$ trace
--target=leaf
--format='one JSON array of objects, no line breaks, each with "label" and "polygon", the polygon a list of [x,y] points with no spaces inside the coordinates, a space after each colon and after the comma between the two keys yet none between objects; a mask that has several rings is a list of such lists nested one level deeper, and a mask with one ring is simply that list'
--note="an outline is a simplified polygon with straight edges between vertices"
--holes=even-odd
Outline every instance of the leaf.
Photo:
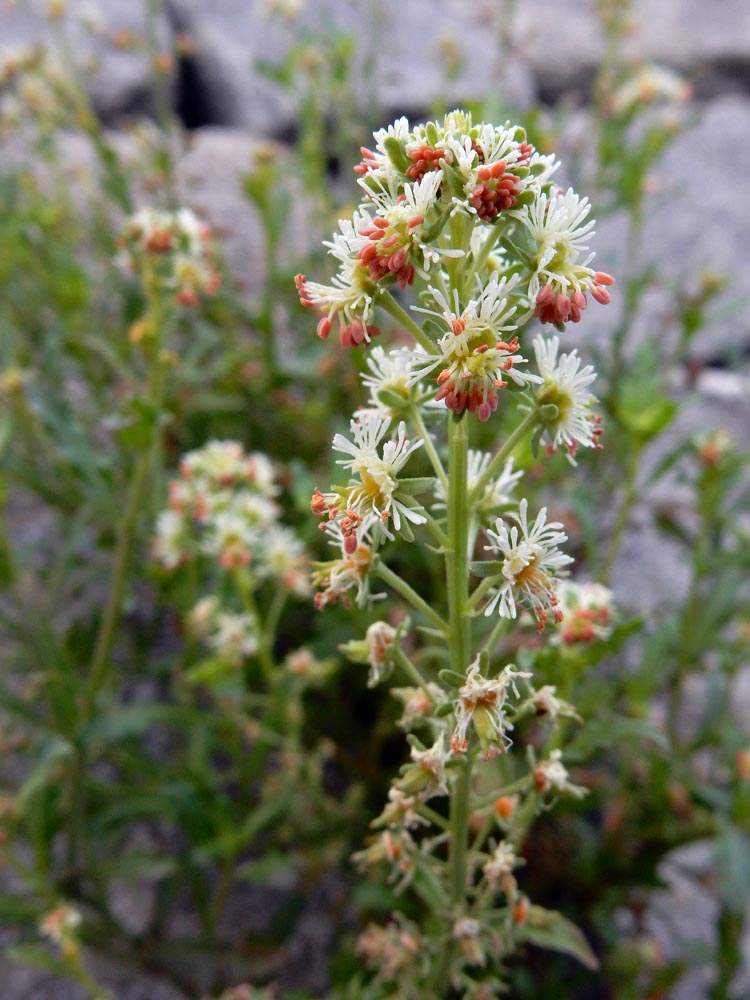
[{"label": "leaf", "polygon": [[196,719],[198,713],[187,707],[164,705],[145,705],[129,707],[118,712],[97,719],[82,731],[81,739],[84,744],[99,741],[105,743],[116,742],[120,740],[141,736],[148,727],[157,723],[167,724],[188,725]]},{"label": "leaf", "polygon": [[68,971],[63,963],[52,956],[48,947],[42,944],[35,944],[29,943],[15,945],[8,949],[7,954],[12,960],[37,967],[56,974],[67,977]]},{"label": "leaf", "polygon": [[631,744],[646,741],[650,742],[660,750],[667,752],[670,746],[666,734],[645,719],[616,716],[597,721],[592,719],[568,746],[567,753],[585,760],[596,751],[623,743]]},{"label": "leaf", "polygon": [[431,491],[434,487],[435,481],[435,477],[414,477],[412,478],[399,479],[399,489],[411,495],[416,495]]},{"label": "leaf", "polygon": [[17,796],[17,804],[21,810],[25,809],[32,798],[41,791],[56,777],[58,765],[72,755],[73,747],[68,741],[56,736],[50,736],[42,744],[37,761],[26,778]]},{"label": "leaf", "polygon": [[547,910],[539,906],[531,905],[526,922],[517,928],[517,938],[528,942],[537,946],[569,955],[581,962],[588,970],[595,971],[599,968],[599,962],[582,932],[578,927],[557,911]]},{"label": "leaf", "polygon": [[734,825],[726,824],[721,831],[718,838],[716,852],[720,899],[733,913],[740,914],[745,912],[750,894],[750,834]]}]

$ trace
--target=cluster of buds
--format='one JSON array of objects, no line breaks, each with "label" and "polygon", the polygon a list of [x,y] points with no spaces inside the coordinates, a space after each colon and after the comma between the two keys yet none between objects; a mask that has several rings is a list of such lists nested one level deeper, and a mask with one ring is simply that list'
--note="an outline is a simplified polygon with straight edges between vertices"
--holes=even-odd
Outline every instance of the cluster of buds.
[{"label": "cluster of buds", "polygon": [[270,460],[263,453],[246,453],[239,442],[211,440],[204,448],[187,453],[180,462],[179,477],[169,483],[169,506],[158,516],[153,550],[155,559],[168,571],[199,556],[207,557],[224,570],[247,567],[260,579],[276,579],[291,591],[301,596],[308,592],[306,560],[302,544],[293,531],[279,522],[279,508],[275,500],[278,490]]},{"label": "cluster of buds", "polygon": [[[270,581],[296,597],[309,594],[308,565],[304,547],[294,532],[279,521],[280,510],[275,499],[279,491],[271,461],[262,453],[247,453],[237,441],[211,440],[204,448],[187,453],[180,463],[179,476],[169,483],[169,507],[158,515],[152,555],[165,570],[172,572],[185,563],[198,561],[213,575],[239,571],[243,576],[243,588],[255,589]],[[190,633],[204,641],[219,661],[237,666],[257,653],[260,642],[260,624],[251,610],[226,606],[214,593],[199,600],[186,618]]]},{"label": "cluster of buds", "polygon": [[392,982],[424,954],[422,939],[418,929],[400,915],[396,915],[391,923],[383,927],[372,923],[367,926],[357,941],[357,955],[371,968],[377,971],[380,978],[387,982]]},{"label": "cluster of buds", "polygon": [[162,288],[175,296],[177,303],[193,308],[199,304],[201,295],[212,296],[218,291],[221,282],[210,228],[198,218],[190,208],[181,208],[173,212],[148,207],[139,210],[126,221],[119,240],[119,263],[128,272],[146,279],[150,276],[156,279]]},{"label": "cluster of buds", "polygon": [[41,920],[39,926],[40,933],[59,948],[64,958],[68,961],[78,962],[79,958],[79,945],[78,934],[82,919],[80,912],[73,906],[64,903],[49,911]]},{"label": "cluster of buds", "polygon": [[[325,339],[338,318],[345,347],[368,343],[380,331],[374,322],[375,307],[388,288],[412,285],[417,275],[429,282],[428,290],[447,329],[435,346],[438,398],[457,413],[468,409],[486,420],[497,407],[497,390],[507,387],[506,371],[517,385],[525,382],[513,369],[522,362],[514,336],[531,316],[560,327],[581,320],[589,292],[598,303],[609,303],[612,276],[592,268],[586,240],[593,232],[589,203],[570,189],[562,191],[550,180],[559,163],[534,149],[520,126],[474,124],[469,115],[455,111],[442,121],[411,127],[405,117],[375,134],[376,149],[365,149],[357,170],[364,199],[352,220],[342,220],[329,248],[339,267],[331,285],[312,283],[299,274],[296,283],[302,305],[320,310],[319,335]],[[497,288],[482,291],[489,301],[447,302],[441,296],[442,274],[432,283],[433,272],[457,257],[475,269],[491,259]],[[461,245],[449,245],[444,236],[452,219],[463,216],[466,236]],[[516,259],[507,247],[519,247]]]},{"label": "cluster of buds", "polygon": [[559,608],[562,615],[557,639],[567,646],[586,644],[608,638],[612,631],[613,615],[613,596],[611,591],[602,585],[594,583],[577,583],[570,581],[563,581],[558,588]]}]

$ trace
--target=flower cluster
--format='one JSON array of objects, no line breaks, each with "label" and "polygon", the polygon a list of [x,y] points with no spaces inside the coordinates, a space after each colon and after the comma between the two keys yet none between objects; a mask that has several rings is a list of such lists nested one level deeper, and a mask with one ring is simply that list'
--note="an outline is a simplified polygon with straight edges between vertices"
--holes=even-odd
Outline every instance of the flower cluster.
[{"label": "flower cluster", "polygon": [[[377,305],[388,307],[391,287],[406,288],[419,276],[426,281],[429,305],[420,309],[433,318],[428,356],[416,357],[407,385],[435,372],[437,387],[436,398],[457,414],[467,410],[486,421],[498,406],[498,389],[541,381],[539,377],[519,369],[527,360],[519,354],[519,334],[530,317],[563,328],[567,322],[579,322],[590,295],[601,304],[609,302],[612,276],[592,268],[588,240],[594,234],[589,202],[570,189],[563,191],[551,179],[558,165],[554,157],[538,154],[520,126],[475,124],[467,113],[455,112],[436,122],[411,127],[405,117],[375,134],[375,150],[364,149],[357,170],[364,199],[352,219],[339,220],[339,231],[327,245],[338,269],[330,285],[309,282],[303,274],[296,277],[301,304],[319,310],[318,335],[325,339],[338,319],[340,344],[351,348],[370,341],[381,332],[374,319]],[[444,295],[444,273],[459,262],[467,274],[488,268],[493,272],[489,281],[454,289],[451,296]]]},{"label": "flower cluster", "polygon": [[226,571],[236,567],[250,567],[260,579],[278,579],[286,588],[300,595],[307,593],[306,566],[303,546],[292,530],[279,523],[279,508],[274,499],[278,492],[271,463],[263,453],[246,453],[239,442],[213,440],[201,449],[186,453],[180,464],[180,476],[169,483],[169,506],[157,519],[154,556],[165,569],[170,570],[198,556],[207,557]]},{"label": "flower cluster", "polygon": [[613,595],[609,589],[598,583],[577,583],[570,581],[563,581],[558,588],[559,608],[561,615],[559,631],[559,641],[568,646],[590,643],[594,641],[608,638],[611,633],[613,617]]},{"label": "flower cluster", "polygon": [[173,212],[148,207],[137,211],[126,221],[119,240],[119,262],[126,271],[146,277],[150,275],[157,279],[162,287],[171,292],[181,305],[193,307],[199,305],[200,295],[212,296],[217,292],[221,281],[217,266],[210,228],[198,218],[190,208],[181,208]]},{"label": "flower cluster", "polygon": [[[210,594],[198,600],[186,617],[188,632],[203,642],[220,663],[237,666],[257,654],[262,642],[262,626],[250,594],[270,582],[280,593],[305,596],[309,593],[308,566],[305,550],[295,533],[279,521],[280,510],[275,499],[279,491],[271,461],[264,454],[246,452],[238,441],[212,440],[203,448],[186,453],[179,464],[179,476],[169,483],[169,506],[158,515],[152,555],[165,571],[173,572],[185,563],[200,563],[212,581]],[[239,608],[215,592],[225,593],[220,581],[229,572],[237,573],[234,589],[243,600]]]}]

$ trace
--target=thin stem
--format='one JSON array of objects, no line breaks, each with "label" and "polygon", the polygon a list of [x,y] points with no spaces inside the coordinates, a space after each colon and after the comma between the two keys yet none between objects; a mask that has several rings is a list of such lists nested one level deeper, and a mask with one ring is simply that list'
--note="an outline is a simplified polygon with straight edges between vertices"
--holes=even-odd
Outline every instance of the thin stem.
[{"label": "thin stem", "polygon": [[427,680],[419,669],[399,646],[395,652],[394,658],[396,663],[413,683],[424,690],[428,697],[432,700],[433,696],[430,691]]},{"label": "thin stem", "polygon": [[425,451],[429,458],[435,472],[447,495],[448,485],[447,476],[442,462],[436,448],[432,437],[425,426],[421,411],[418,405],[413,405],[410,410],[410,414],[412,421],[424,443]]},{"label": "thin stem", "polygon": [[416,610],[424,614],[438,630],[447,635],[450,630],[448,624],[406,582],[382,562],[378,561],[374,567],[374,572],[406,600]]},{"label": "thin stem", "polygon": [[105,678],[109,658],[120,618],[128,565],[132,554],[132,543],[138,516],[142,508],[152,456],[152,447],[139,456],[134,469],[127,505],[118,532],[109,596],[98,634],[85,689],[82,722],[86,723],[89,719],[96,696]]},{"label": "thin stem", "polygon": [[466,874],[468,827],[473,758],[469,753],[455,785],[451,803],[449,854],[450,884],[450,899],[453,912],[457,912],[463,902],[466,890]]},{"label": "thin stem", "polygon": [[428,820],[433,824],[445,831],[449,830],[449,821],[443,816],[424,803],[419,802],[415,808],[417,814]]},{"label": "thin stem", "polygon": [[512,453],[517,446],[530,432],[538,421],[538,414],[536,409],[532,409],[508,438],[492,459],[472,490],[469,500],[471,504],[479,499],[484,489]]},{"label": "thin stem", "polygon": [[496,585],[500,577],[494,576],[492,577],[486,577],[476,588],[468,599],[466,606],[466,614],[473,614],[484,597],[492,587]]},{"label": "thin stem", "polygon": [[609,582],[619,550],[623,534],[627,525],[632,508],[637,498],[636,480],[639,463],[640,449],[635,449],[627,466],[623,496],[616,517],[613,529],[599,576],[599,582],[605,585]]},{"label": "thin stem", "polygon": [[395,319],[405,327],[414,338],[417,343],[424,348],[427,353],[433,355],[437,353],[435,345],[411,316],[403,309],[390,292],[386,291],[377,299],[377,303]]},{"label": "thin stem", "polygon": [[[468,667],[471,647],[470,617],[467,613],[470,510],[467,492],[468,442],[468,423],[466,419],[451,418],[449,424],[449,486],[447,498],[447,525],[450,545],[446,555],[446,573],[450,629],[450,665],[453,670],[463,675]],[[467,858],[473,757],[470,751],[463,760],[463,766],[451,785],[448,854],[449,920],[453,920],[463,907],[466,892]],[[433,984],[436,997],[444,991],[455,949],[455,942],[444,948],[434,969]]]},{"label": "thin stem", "polygon": [[490,656],[500,636],[507,627],[510,619],[499,617],[497,621],[493,627],[483,647],[483,652],[485,652]]},{"label": "thin stem", "polygon": [[432,534],[434,538],[441,547],[445,549],[449,548],[449,538],[434,518],[423,508],[421,512],[426,519],[425,524]]}]

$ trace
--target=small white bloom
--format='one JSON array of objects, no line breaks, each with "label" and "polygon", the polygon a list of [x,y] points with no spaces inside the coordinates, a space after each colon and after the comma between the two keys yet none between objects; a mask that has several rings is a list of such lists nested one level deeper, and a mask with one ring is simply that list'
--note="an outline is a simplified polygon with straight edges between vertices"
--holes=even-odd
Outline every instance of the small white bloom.
[{"label": "small white bloom", "polygon": [[528,285],[529,306],[543,323],[578,322],[587,303],[586,294],[589,290],[597,301],[604,304],[609,301],[609,294],[604,286],[614,284],[614,279],[606,273],[595,271],[588,266],[595,255],[588,252],[588,238],[594,235],[594,220],[587,220],[591,207],[587,198],[581,198],[570,188],[563,192],[542,192],[525,210],[515,213],[537,245],[536,257]]},{"label": "small white bloom", "polygon": [[533,343],[537,364],[543,383],[537,392],[537,399],[544,404],[554,404],[558,411],[557,415],[546,422],[542,439],[548,442],[550,451],[564,446],[569,460],[575,465],[575,452],[580,445],[593,448],[601,448],[598,440],[602,433],[600,425],[602,419],[591,412],[596,398],[589,390],[589,386],[596,380],[596,374],[592,365],[582,366],[576,350],[558,356],[559,340],[557,336],[547,339],[538,334]]},{"label": "small white bloom", "polygon": [[333,440],[334,449],[352,457],[336,461],[341,465],[350,469],[360,480],[350,486],[346,506],[361,516],[374,513],[382,520],[386,537],[392,537],[387,528],[387,523],[391,517],[396,531],[401,530],[402,518],[414,524],[425,523],[426,518],[406,502],[403,494],[399,495],[399,474],[410,457],[424,443],[420,439],[407,441],[405,422],[399,422],[395,439],[385,441],[380,452],[380,446],[389,428],[390,420],[370,411],[363,411],[350,424],[353,441],[338,433]]},{"label": "small white bloom", "polygon": [[256,530],[242,515],[232,511],[226,511],[216,515],[209,527],[202,546],[206,554],[217,557],[220,564],[226,569],[248,565],[251,560],[251,552],[257,540]]},{"label": "small white bloom", "polygon": [[217,655],[231,662],[238,663],[245,657],[253,656],[257,652],[258,646],[258,628],[254,617],[247,613],[238,614],[225,612],[221,612],[216,615],[215,628],[209,639],[209,645],[216,651]]},{"label": "small white bloom", "polygon": [[338,520],[331,520],[325,524],[325,531],[330,543],[339,551],[339,558],[313,564],[312,583],[318,590],[313,600],[318,611],[339,601],[347,607],[349,600],[347,595],[350,590],[356,590],[356,602],[360,608],[383,595],[372,595],[370,589],[370,573],[376,545],[372,535],[381,529],[380,517],[372,514],[364,516],[358,528],[356,546],[353,552],[348,551],[348,537],[343,534]]},{"label": "small white bloom", "polygon": [[543,795],[550,791],[560,795],[564,794],[576,798],[583,798],[587,793],[585,789],[570,782],[569,773],[562,762],[562,753],[561,749],[555,749],[551,753],[549,758],[538,763],[533,774],[534,783],[538,792]]},{"label": "small white bloom", "polygon": [[451,739],[451,748],[456,753],[464,753],[468,748],[467,732],[469,723],[473,723],[484,752],[484,759],[489,760],[505,751],[512,742],[507,733],[514,728],[505,716],[505,704],[510,690],[518,697],[516,682],[517,678],[529,678],[530,674],[517,671],[513,665],[507,665],[496,678],[485,678],[481,676],[478,656],[468,670],[465,684],[459,689],[459,697],[454,706],[456,726]]},{"label": "small white bloom", "polygon": [[492,856],[482,868],[489,885],[495,887],[502,881],[510,888],[515,886],[515,879],[510,884],[506,877],[511,875],[518,862],[513,845],[505,841],[501,841],[497,846]]},{"label": "small white bloom", "polygon": [[379,394],[385,390],[404,399],[406,405],[411,397],[410,389],[415,383],[412,379],[413,367],[415,359],[420,360],[428,356],[419,346],[413,350],[398,349],[387,352],[379,345],[370,351],[367,360],[367,367],[369,371],[362,374],[361,379],[363,384],[369,391],[370,408],[384,417],[393,415],[393,408],[382,401]]},{"label": "small white bloom", "polygon": [[528,525],[527,512],[528,504],[524,497],[519,506],[519,513],[509,515],[516,523],[509,527],[500,517],[495,520],[495,528],[487,531],[490,541],[485,550],[498,556],[502,563],[500,578],[485,610],[486,615],[492,614],[497,607],[501,617],[516,618],[517,602],[522,599],[528,602],[538,621],[540,629],[546,623],[548,611],[552,610],[555,618],[559,621],[558,600],[556,595],[557,577],[561,570],[574,560],[559,550],[558,546],[567,539],[560,522],[546,522],[546,507],[540,510],[532,527]]},{"label": "small white bloom", "polygon": [[164,510],[157,517],[155,536],[153,544],[153,557],[168,570],[174,569],[187,556],[187,538],[186,523],[182,515],[177,510]]}]

